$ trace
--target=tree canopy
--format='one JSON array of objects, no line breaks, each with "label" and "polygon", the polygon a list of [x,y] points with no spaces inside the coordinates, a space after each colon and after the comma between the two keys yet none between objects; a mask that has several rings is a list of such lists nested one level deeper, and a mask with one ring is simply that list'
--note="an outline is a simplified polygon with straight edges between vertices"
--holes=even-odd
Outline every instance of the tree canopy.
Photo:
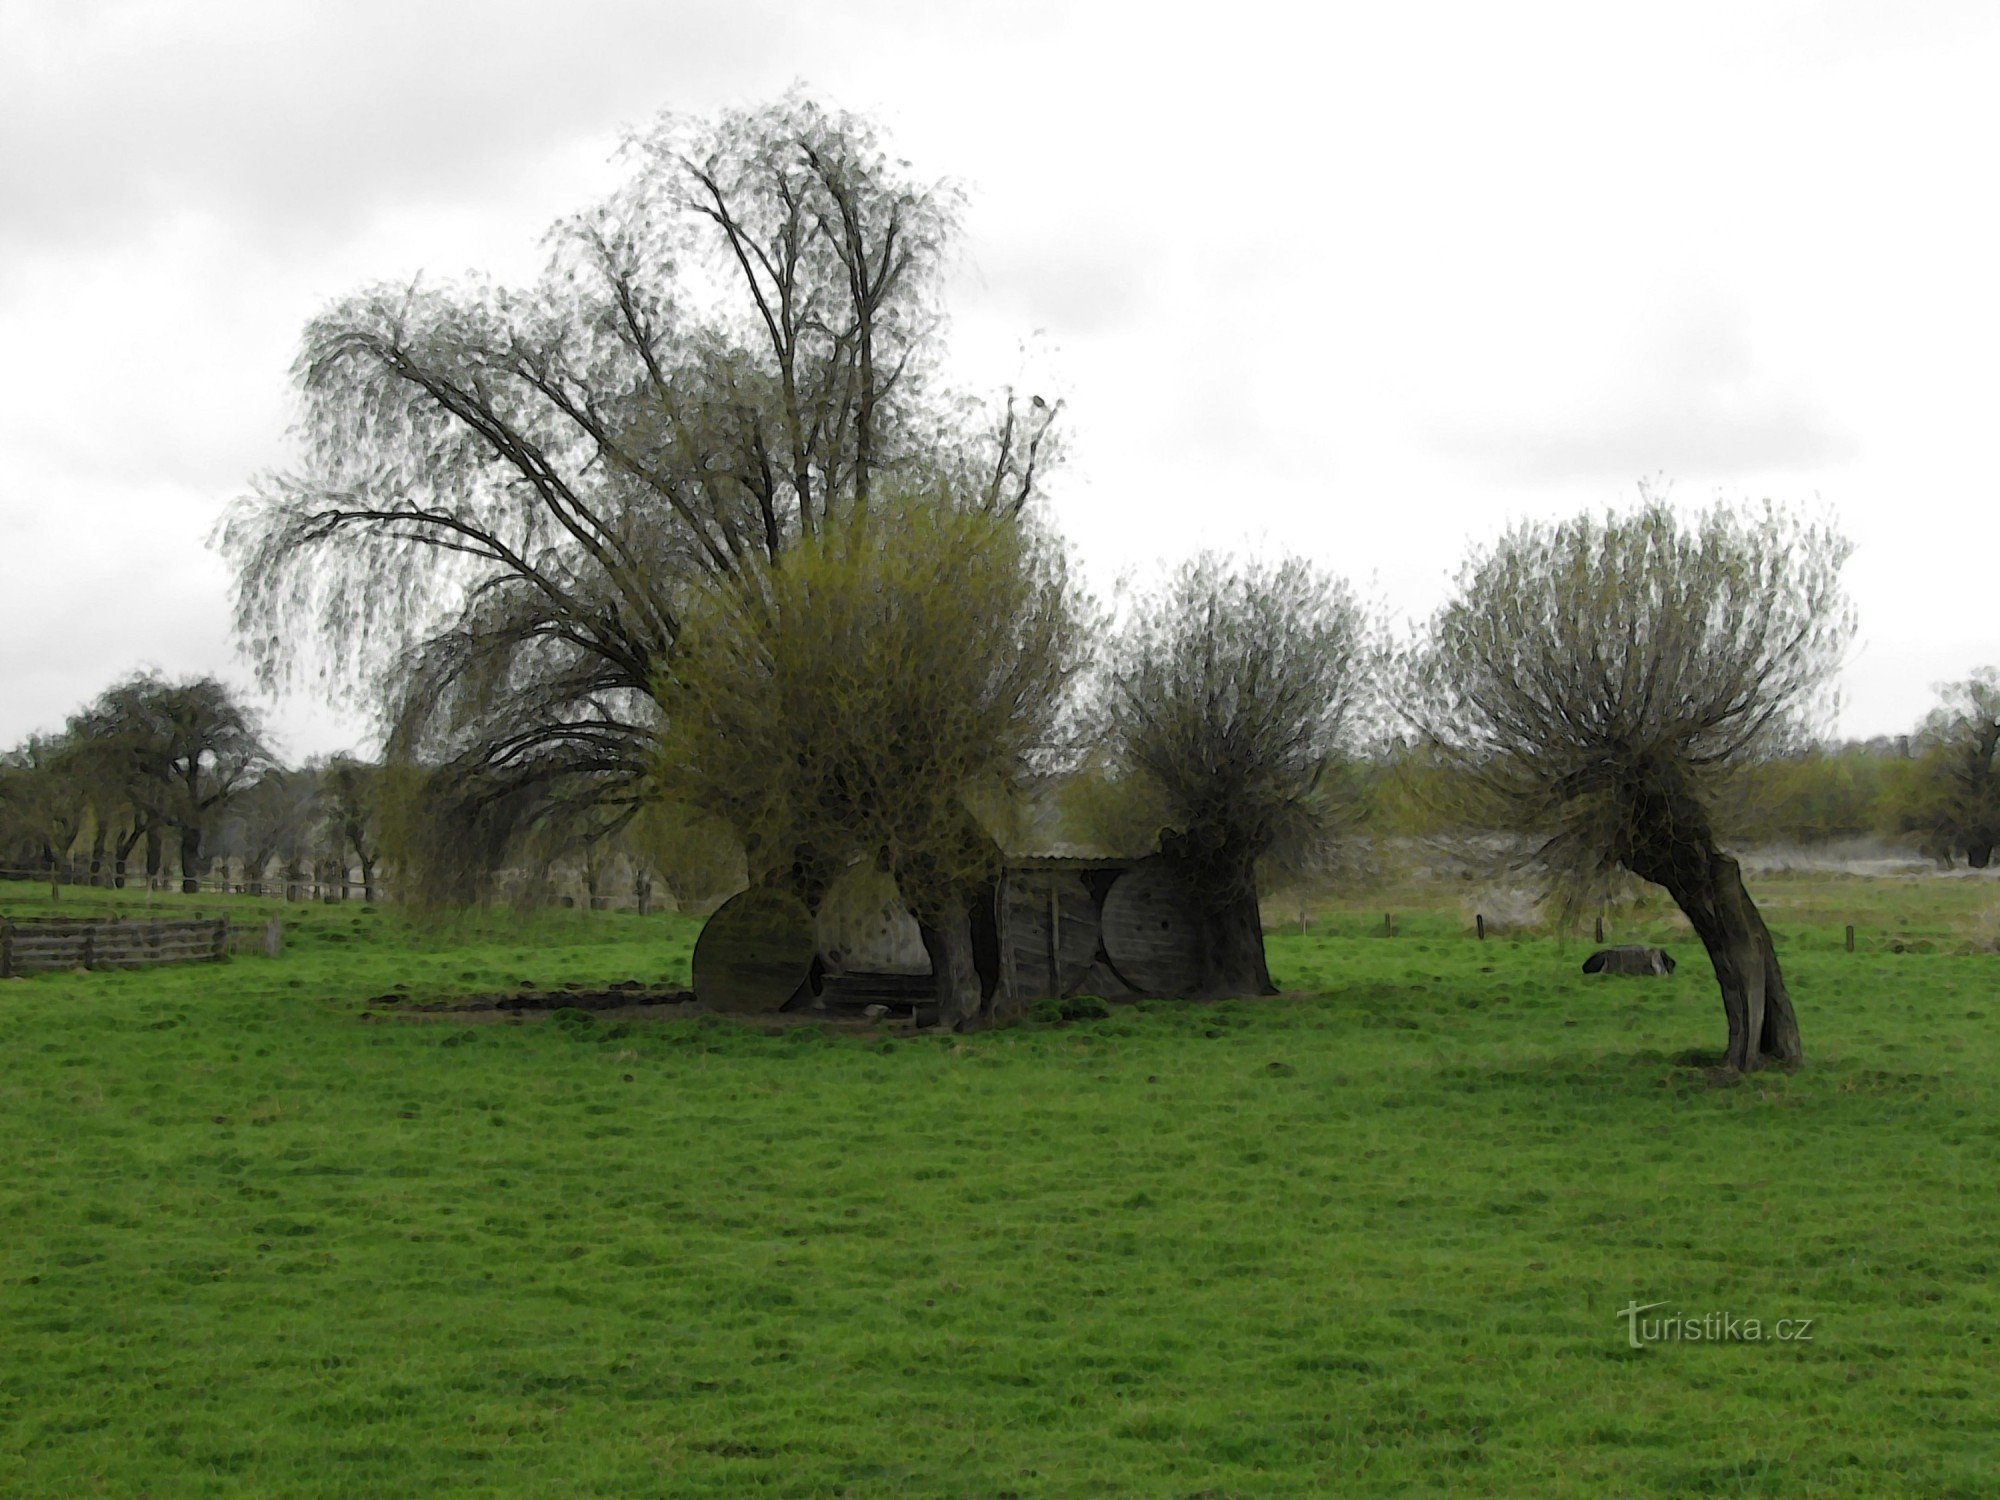
[{"label": "tree canopy", "polygon": [[1829,525],[1804,522],[1774,506],[1746,513],[1718,505],[1689,524],[1655,500],[1628,514],[1520,524],[1467,561],[1455,596],[1431,620],[1412,663],[1408,704],[1427,741],[1447,756],[1482,800],[1486,821],[1536,833],[1543,866],[1571,892],[1613,867],[1664,886],[1688,916],[1715,964],[1729,1025],[1729,1064],[1741,1069],[1801,1056],[1796,1022],[1768,932],[1715,834],[1711,810],[1719,778],[1798,742],[1853,632],[1853,617],[1838,578],[1850,547]]},{"label": "tree canopy", "polygon": [[658,696],[665,712],[659,779],[668,799],[725,821],[742,839],[753,878],[782,883],[814,902],[849,864],[865,860],[894,875],[927,935],[948,1020],[964,1020],[980,998],[971,986],[967,900],[973,888],[997,875],[997,847],[978,816],[1000,804],[1048,746],[1067,680],[1078,664],[1082,633],[1061,552],[1035,528],[943,495],[880,498],[869,509],[832,522],[775,564],[744,570],[692,600],[679,645],[663,673]]},{"label": "tree canopy", "polygon": [[90,817],[93,781],[87,749],[72,736],[35,735],[0,758],[0,848],[10,860],[25,857],[47,870],[52,889],[59,884],[64,864]]},{"label": "tree canopy", "polygon": [[[171,829],[178,835],[183,889],[196,891],[203,866],[204,842],[217,817],[270,760],[255,717],[224,684],[211,677],[172,681],[153,673],[141,673],[108,689],[71,722],[71,736],[87,752],[100,798],[109,790],[130,801],[136,813],[128,836],[135,837],[139,829]],[[158,873],[149,857],[149,874]]]},{"label": "tree canopy", "polygon": [[691,590],[777,558],[885,488],[946,483],[996,514],[1015,515],[1028,503],[1053,452],[1053,407],[1041,401],[972,403],[940,385],[941,280],[960,197],[890,157],[870,123],[796,96],[703,122],[669,115],[628,142],[629,179],[607,200],[554,227],[545,273],[522,289],[477,279],[370,286],[337,301],[307,326],[294,370],[300,404],[298,465],[264,479],[228,516],[218,541],[237,569],[236,625],[267,683],[318,671],[372,696],[389,727],[391,755],[449,767],[462,811],[507,828],[638,804],[655,758],[656,676],[676,640]]}]

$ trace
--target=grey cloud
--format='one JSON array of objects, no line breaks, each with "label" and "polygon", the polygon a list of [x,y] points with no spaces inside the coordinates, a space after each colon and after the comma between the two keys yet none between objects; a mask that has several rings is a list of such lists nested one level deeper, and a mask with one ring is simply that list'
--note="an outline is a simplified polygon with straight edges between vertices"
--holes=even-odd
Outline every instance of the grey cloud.
[{"label": "grey cloud", "polygon": [[380,202],[451,202],[490,190],[521,158],[559,140],[641,121],[679,92],[711,99],[745,79],[764,54],[754,43],[776,20],[770,5],[733,0],[669,7],[642,0],[579,0],[560,14],[521,1],[457,0],[414,6],[387,0],[346,0],[341,5],[237,7],[184,2],[38,8],[27,12],[0,58],[0,134],[11,146],[0,162],[1,242],[49,247],[132,232],[161,216],[185,210],[225,213],[287,236],[339,234]]},{"label": "grey cloud", "polygon": [[1463,430],[1434,444],[1440,452],[1475,464],[1499,477],[1528,482],[1610,478],[1624,480],[1659,470],[1678,476],[1709,477],[1811,468],[1852,458],[1859,445],[1809,399],[1774,392],[1751,401],[1724,399],[1712,392],[1675,392],[1623,411],[1577,412],[1573,421],[1509,429]]},{"label": "grey cloud", "polygon": [[1805,62],[1824,66],[1877,58],[1890,51],[1956,46],[1977,38],[2000,26],[2000,16],[1988,0],[1903,0],[1891,6],[1872,0],[1822,0],[1818,4],[1791,16],[1773,32],[1773,41]]},{"label": "grey cloud", "polygon": [[1658,471],[1686,478],[1716,478],[1819,467],[1858,456],[1860,442],[1803,383],[1776,377],[1758,365],[1751,350],[1746,318],[1730,299],[1710,293],[1683,300],[1656,338],[1624,352],[1620,369],[1564,406],[1521,412],[1514,420],[1438,421],[1424,436],[1429,450],[1498,479],[1535,484],[1607,479],[1621,482]]},{"label": "grey cloud", "polygon": [[1139,249],[1094,238],[1089,246],[1026,244],[994,249],[981,244],[972,293],[1008,318],[1057,336],[1092,337],[1127,327],[1139,318],[1153,293]]},{"label": "grey cloud", "polygon": [[[141,668],[155,667],[174,676],[209,671],[228,656],[228,599],[197,541],[146,556],[115,556],[107,560],[102,545],[75,542],[68,548],[37,547],[28,554],[37,558],[40,571],[14,589],[13,611],[17,626],[0,643],[0,679],[7,683],[5,702],[0,704],[0,743],[10,744],[30,732],[55,729],[101,689]],[[69,519],[85,535],[103,518],[79,515]]]}]

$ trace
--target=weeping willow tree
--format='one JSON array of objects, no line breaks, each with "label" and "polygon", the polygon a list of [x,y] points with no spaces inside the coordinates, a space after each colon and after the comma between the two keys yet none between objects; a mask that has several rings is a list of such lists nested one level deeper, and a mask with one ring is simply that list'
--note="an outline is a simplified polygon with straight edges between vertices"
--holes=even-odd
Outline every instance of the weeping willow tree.
[{"label": "weeping willow tree", "polygon": [[403,859],[500,860],[525,831],[627,817],[646,800],[661,718],[653,690],[692,593],[781,558],[890,486],[946,482],[997,516],[1020,514],[1054,454],[1053,405],[970,401],[939,383],[942,273],[957,225],[960,196],[889,156],[870,123],[797,96],[704,121],[667,116],[628,142],[629,179],[605,201],[554,227],[544,274],[524,288],[477,279],[370,286],[336,301],[308,325],[293,372],[300,402],[298,463],[263,479],[226,517],[217,542],[236,570],[235,627],[268,687],[313,680],[341,686],[380,715],[391,759],[431,768]]},{"label": "weeping willow tree", "polygon": [[1727,1065],[1740,1071],[1802,1059],[1799,1027],[1770,933],[1716,831],[1716,809],[1733,773],[1794,748],[1806,737],[1811,711],[1843,655],[1855,622],[1838,577],[1851,548],[1837,532],[1770,507],[1745,513],[1718,506],[1689,523],[1655,501],[1629,514],[1521,524],[1466,562],[1455,597],[1433,616],[1413,656],[1410,704],[1427,742],[1455,768],[1475,826],[1512,827],[1536,835],[1539,865],[1572,905],[1616,869],[1663,887],[1687,917],[1713,963],[1728,1026]]},{"label": "weeping willow tree", "polygon": [[992,824],[1051,745],[1066,683],[1077,668],[1084,632],[1061,551],[1034,527],[933,493],[916,499],[882,499],[823,528],[772,565],[744,569],[692,599],[657,693],[664,712],[658,779],[667,798],[727,823],[742,840],[752,879],[787,886],[813,905],[844,869],[863,860],[892,875],[918,923],[936,978],[942,1025],[960,1025],[977,1018],[984,998],[973,960],[970,903],[1000,872]]}]

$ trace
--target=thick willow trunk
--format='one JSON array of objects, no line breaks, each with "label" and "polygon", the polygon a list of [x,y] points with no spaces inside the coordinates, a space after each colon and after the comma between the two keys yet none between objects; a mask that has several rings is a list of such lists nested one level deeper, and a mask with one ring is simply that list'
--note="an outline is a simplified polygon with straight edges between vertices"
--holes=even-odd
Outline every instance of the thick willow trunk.
[{"label": "thick willow trunk", "polygon": [[938,1010],[938,1025],[945,1030],[958,1030],[979,1019],[984,994],[974,958],[972,927],[969,910],[959,908],[933,922],[919,921],[919,932],[931,964]]},{"label": "thick willow trunk", "polygon": [[1802,1046],[1795,1013],[1767,926],[1743,884],[1738,861],[1713,849],[1680,852],[1651,871],[1635,862],[1633,871],[1664,886],[1688,919],[1711,959],[1723,1000],[1728,1031],[1727,1066],[1745,1073],[1770,1064],[1790,1066],[1803,1060]]},{"label": "thick willow trunk", "polygon": [[1276,994],[1270,978],[1263,937],[1260,906],[1254,885],[1242,886],[1218,899],[1200,902],[1201,976],[1199,998],[1238,998]]}]

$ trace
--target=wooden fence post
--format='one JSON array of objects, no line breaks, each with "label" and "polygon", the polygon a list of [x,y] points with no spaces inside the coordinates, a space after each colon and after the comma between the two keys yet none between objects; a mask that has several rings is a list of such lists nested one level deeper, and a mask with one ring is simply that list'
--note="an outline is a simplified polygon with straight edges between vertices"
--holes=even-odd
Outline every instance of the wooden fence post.
[{"label": "wooden fence post", "polygon": [[1605,942],[1604,924],[1601,914],[1595,919],[1594,930],[1594,941],[1601,946]]},{"label": "wooden fence post", "polygon": [[1385,937],[1394,936],[1393,921],[1393,916],[1389,913],[1385,913],[1384,920],[1384,933]]},{"label": "wooden fence post", "polygon": [[1478,940],[1484,941],[1485,937],[1485,926],[1483,914],[1475,914],[1476,933]]},{"label": "wooden fence post", "polygon": [[1845,948],[1847,952],[1852,953],[1855,947],[1855,927],[1851,924],[1847,924],[1845,930]]},{"label": "wooden fence post", "polygon": [[1060,947],[1061,923],[1059,891],[1056,879],[1052,877],[1048,887],[1048,909],[1050,928],[1049,953],[1050,995],[1059,998],[1062,994],[1061,955]]},{"label": "wooden fence post", "polygon": [[0,978],[11,978],[13,974],[13,925],[11,921],[0,920]]}]

